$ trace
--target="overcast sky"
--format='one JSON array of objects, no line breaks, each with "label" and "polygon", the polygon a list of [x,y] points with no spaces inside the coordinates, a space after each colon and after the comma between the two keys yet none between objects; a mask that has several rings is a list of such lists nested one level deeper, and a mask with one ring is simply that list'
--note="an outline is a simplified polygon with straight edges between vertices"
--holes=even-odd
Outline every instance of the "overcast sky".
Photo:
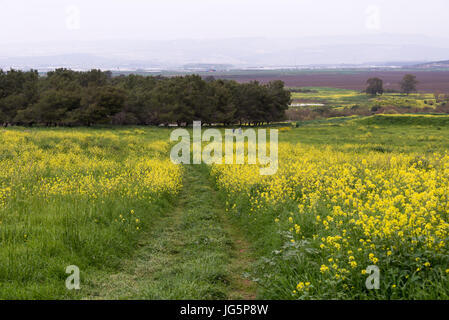
[{"label": "overcast sky", "polygon": [[0,0],[0,43],[72,40],[131,39],[165,40],[170,39],[201,39],[243,37],[290,37],[344,35],[357,35],[368,33],[420,34],[430,36],[446,36],[449,32],[449,21],[448,17],[449,1],[445,0],[293,0],[68,0]]}]

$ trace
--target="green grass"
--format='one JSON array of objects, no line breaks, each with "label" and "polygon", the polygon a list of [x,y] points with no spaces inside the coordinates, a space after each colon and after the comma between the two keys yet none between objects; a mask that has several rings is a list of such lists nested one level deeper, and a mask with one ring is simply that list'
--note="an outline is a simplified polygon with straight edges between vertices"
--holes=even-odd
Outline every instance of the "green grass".
[{"label": "green grass", "polygon": [[216,194],[206,166],[191,165],[185,167],[184,187],[180,194],[175,207],[162,216],[140,241],[138,249],[132,257],[124,262],[120,272],[111,276],[107,274],[94,281],[87,293],[87,298],[116,299],[234,299],[251,298],[255,296],[255,288],[241,277],[248,268],[248,256],[239,253],[245,245],[243,240],[235,242],[239,238],[224,216],[224,210]]},{"label": "green grass", "polygon": [[[86,165],[85,171],[96,177],[105,173],[101,167],[90,167],[89,159],[105,164],[105,169],[109,170],[135,154],[148,154],[149,158],[159,153],[147,146],[167,135],[168,131],[155,129],[126,128],[113,130],[105,129],[35,129],[13,128],[1,131],[0,161],[2,165],[0,187],[9,186],[13,188],[6,198],[6,205],[0,209],[0,299],[74,299],[82,297],[82,292],[67,290],[65,286],[65,268],[70,265],[77,265],[81,269],[82,286],[100,272],[113,272],[119,268],[122,260],[131,255],[140,236],[131,220],[130,210],[135,210],[135,217],[141,219],[141,228],[150,228],[154,220],[169,209],[174,197],[162,193],[153,202],[135,197],[124,197],[114,192],[96,198],[94,194],[78,194],[44,195],[39,192],[45,187],[42,179],[49,181],[55,177],[76,181],[75,167]],[[127,221],[123,223],[117,221],[121,214]],[[79,163],[69,163],[78,159]],[[65,158],[71,152],[72,156]]]},{"label": "green grass", "polygon": [[433,94],[423,93],[418,93],[407,95],[409,96],[398,93],[386,93],[381,96],[373,96],[354,90],[343,89],[323,87],[305,87],[305,88],[313,91],[304,93],[292,92],[292,99],[295,101],[312,101],[330,106],[336,108],[349,108],[355,106],[364,107],[366,108],[375,106],[384,107],[388,107],[390,106],[404,108],[422,108],[427,107],[434,108],[436,104],[435,98]]},{"label": "green grass", "polygon": [[[120,128],[17,128],[0,129],[0,172],[0,203],[5,200],[5,205],[0,207],[0,299],[218,299],[255,297],[255,287],[242,276],[250,264],[249,252],[241,253],[249,247],[239,232],[229,223],[206,166],[188,166],[184,168],[183,187],[178,195],[166,193],[147,194],[145,186],[134,180],[132,174],[140,174],[140,165],[145,165],[145,159],[160,159],[169,161],[169,137],[171,130],[160,128],[126,127]],[[79,179],[91,175],[93,180],[88,193],[66,192],[59,188],[53,195],[45,193],[60,182],[65,187],[76,185]],[[65,286],[66,268],[69,264],[79,266],[81,273],[81,290],[68,291]],[[112,192],[102,193],[103,186],[94,179],[117,177],[122,179]],[[11,191],[3,197],[1,193],[9,187]],[[127,194],[128,187],[139,193]]]},{"label": "green grass", "polygon": [[[273,209],[271,213],[256,217],[247,214],[243,205],[242,215],[227,215],[224,210],[225,200],[221,192],[216,191],[207,166],[184,166],[184,186],[178,197],[163,195],[150,202],[132,197],[125,199],[113,194],[97,199],[84,196],[69,195],[45,198],[31,195],[20,188],[40,185],[37,177],[50,177],[61,173],[56,167],[38,168],[31,164],[13,177],[16,188],[13,197],[8,198],[7,206],[0,211],[0,299],[202,299],[255,298],[286,299],[285,289],[306,270],[305,256],[296,257],[294,271],[272,256],[273,251],[281,249],[285,241],[272,223],[274,215],[294,209],[293,205]],[[301,122],[299,127],[280,133],[280,141],[334,149],[359,154],[370,152],[381,153],[409,153],[425,155],[449,149],[449,116],[390,116],[382,115],[363,118],[352,117]],[[12,164],[26,157],[27,152],[41,152],[44,159],[77,148],[88,157],[120,164],[131,155],[144,155],[150,158],[163,156],[159,151],[151,148],[152,143],[160,140],[167,141],[170,131],[166,129],[129,127],[125,128],[28,129],[12,128],[1,131],[19,135],[26,132],[27,136],[12,148],[3,142],[4,147],[0,149],[0,159]],[[69,265],[78,265],[81,270],[81,291],[68,291],[65,287],[65,268]],[[133,209],[141,221],[141,232],[136,232],[133,224],[117,224],[114,220],[121,214],[128,214]],[[273,274],[276,281],[267,282],[258,281],[258,289],[242,275],[248,271],[257,279],[260,275]],[[338,292],[322,292],[322,297],[339,298]],[[11,182],[0,174],[0,187]],[[441,295],[444,291],[443,284],[434,287]],[[73,134],[71,138],[58,133]],[[425,289],[420,297],[427,298]],[[434,298],[442,297],[436,293]]]},{"label": "green grass", "polygon": [[[319,253],[312,239],[314,220],[314,214],[297,217],[306,238],[293,245],[289,242],[287,229],[292,227],[286,222],[281,229],[273,221],[277,218],[286,221],[291,212],[297,212],[297,202],[288,201],[279,205],[268,206],[255,212],[250,211],[248,196],[243,191],[242,194],[230,195],[229,201],[236,204],[236,208],[232,213],[232,219],[247,235],[255,253],[258,257],[253,274],[259,285],[259,298],[268,299],[296,299],[291,293],[300,279],[311,281],[315,284],[313,297],[320,299],[448,299],[448,279],[436,270],[421,276],[413,275],[409,283],[399,280],[410,268],[404,259],[396,262],[396,270],[388,270],[388,276],[382,283],[388,285],[380,292],[369,292],[363,287],[367,276],[359,275],[359,286],[352,294],[337,288],[339,281],[323,281],[317,286],[321,278],[319,267],[316,257]],[[299,143],[322,149],[324,158],[326,148],[362,157],[378,153],[386,155],[409,154],[424,159],[436,152],[443,153],[449,149],[449,137],[448,116],[381,115],[363,118],[343,118],[308,122],[297,128],[280,133],[280,142]],[[254,196],[264,189],[256,184],[249,192]],[[446,257],[439,256],[434,260],[444,266],[447,261]],[[325,217],[331,213],[324,205],[320,212],[321,216]],[[398,283],[399,290],[388,289],[394,283]],[[386,276],[387,271],[382,270],[382,275]],[[423,257],[431,253],[425,252]]]},{"label": "green grass", "polygon": [[357,145],[357,148],[350,147],[355,152],[365,151],[377,146],[386,151],[411,152],[431,153],[437,150],[449,150],[449,126],[449,116],[432,115],[377,115],[370,117],[347,117],[308,121],[298,123],[298,128],[280,135],[280,141],[297,142],[318,146],[331,146],[338,149],[349,151],[349,145]]},{"label": "green grass", "polygon": [[[449,117],[444,115],[377,115],[373,116],[359,119],[357,122],[361,124],[370,125],[382,125],[386,126],[391,125],[417,126],[443,127],[449,126]],[[441,128],[437,129],[441,131]]]}]

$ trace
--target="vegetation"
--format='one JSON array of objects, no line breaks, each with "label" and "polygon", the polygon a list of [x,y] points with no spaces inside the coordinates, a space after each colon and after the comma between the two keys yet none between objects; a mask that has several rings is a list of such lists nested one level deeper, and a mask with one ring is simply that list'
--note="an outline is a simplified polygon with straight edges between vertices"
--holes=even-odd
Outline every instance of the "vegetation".
[{"label": "vegetation", "polygon": [[[449,204],[447,196],[449,158],[447,152],[449,147],[448,128],[438,126],[443,122],[439,117],[384,116],[373,118],[350,119],[339,123],[310,124],[297,129],[282,130],[279,160],[280,168],[276,176],[264,177],[259,175],[257,166],[249,165],[231,166],[215,165],[211,173],[226,200],[226,209],[235,222],[246,232],[259,258],[253,276],[259,287],[259,297],[269,299],[449,299],[449,270],[448,247],[449,223],[447,215]],[[375,265],[380,268],[380,290],[368,290],[365,285],[367,266]],[[390,123],[390,118],[397,120],[395,124]]]},{"label": "vegetation", "polygon": [[[286,112],[288,120],[310,120],[357,115],[358,116],[368,116],[378,114],[428,114],[432,113],[443,114],[449,114],[449,95],[440,92],[430,93],[412,93],[408,95],[400,93],[384,91],[383,95],[369,95],[353,90],[330,88],[322,88],[312,87],[308,89],[316,92],[292,92],[292,98],[294,105],[305,104],[301,107],[292,107]],[[315,106],[313,104],[322,104]]]},{"label": "vegetation", "polygon": [[183,168],[183,186],[171,208],[148,228],[142,230],[141,239],[134,255],[124,260],[118,273],[105,273],[100,277],[96,276],[90,285],[81,289],[85,297],[103,299],[255,299],[255,287],[241,275],[250,270],[251,259],[242,252],[248,248],[240,233],[228,222],[224,208],[214,189],[214,183],[209,177],[209,169],[204,165],[190,165]]},{"label": "vegetation", "polygon": [[[231,298],[309,299],[447,299],[449,295],[449,266],[447,241],[449,230],[447,188],[448,184],[449,116],[413,115],[377,115],[372,117],[353,117],[301,123],[301,127],[286,126],[280,129],[279,170],[275,176],[260,176],[258,166],[248,165],[181,166],[172,165],[168,158],[170,147],[168,130],[137,127],[84,129],[50,128],[9,128],[0,130],[0,164],[2,173],[0,179],[0,298],[83,298],[216,299]],[[78,292],[65,289],[65,267],[76,264],[81,270],[82,287]],[[381,269],[381,289],[372,291],[365,288],[365,267],[375,264]],[[244,272],[248,273],[252,282],[244,278]]]},{"label": "vegetation", "polygon": [[171,78],[149,77],[135,75],[112,77],[110,72],[103,72],[99,70],[93,70],[86,72],[77,72],[65,69],[58,69],[41,78],[35,70],[27,72],[12,70],[5,73],[0,69],[0,122],[4,125],[28,125],[67,126],[103,124],[129,125],[133,124],[146,125],[190,124],[194,120],[200,120],[206,124],[219,123],[227,125],[234,124],[262,124],[283,120],[290,101],[290,92],[285,89],[282,81],[273,81],[265,85],[255,82],[240,84],[234,81],[207,79],[207,81],[196,75],[172,77]]},{"label": "vegetation", "polygon": [[415,76],[411,74],[408,74],[404,76],[403,79],[400,84],[401,86],[401,91],[406,94],[408,95],[413,92],[416,92],[417,90],[416,85],[417,87],[418,81],[416,80],[416,76]]},{"label": "vegetation", "polygon": [[[96,70],[82,72],[60,69],[39,78],[37,72],[0,71],[0,119],[5,125],[90,126],[99,124],[184,125],[198,119],[207,124],[263,124],[281,121],[292,99],[305,107],[290,108],[286,113],[293,122],[280,128],[279,170],[274,176],[261,176],[258,165],[175,166],[168,158],[170,152],[169,131],[163,128],[132,126],[85,128],[27,128],[19,126],[0,129],[0,299],[106,298],[193,299],[261,298],[266,299],[449,299],[449,197],[449,135],[448,96],[441,93],[429,94],[413,93],[417,82],[413,76],[404,78],[403,93],[386,92],[381,79],[369,79],[367,92],[329,88],[301,88],[286,90],[282,82],[276,81],[264,85],[254,82],[243,84],[192,75],[167,78],[130,75],[118,77]],[[82,271],[82,290],[70,291],[65,288],[65,267],[76,264]],[[365,285],[366,267],[377,265],[381,273],[381,290],[368,290]]]},{"label": "vegetation", "polygon": [[143,231],[148,229],[163,214],[168,210],[182,186],[182,168],[171,163],[168,158],[169,146],[164,132],[156,129],[97,130],[89,129],[37,129],[10,128],[0,130],[0,272],[0,299],[35,299],[80,298],[82,293],[67,290],[65,286],[65,267],[72,265],[79,266],[84,284],[99,275],[100,271],[111,273],[118,269],[124,259],[132,254]]},{"label": "vegetation", "polygon": [[381,95],[384,93],[383,82],[381,79],[377,78],[371,78],[367,80],[367,82],[368,86],[366,90],[366,93],[372,95],[376,95],[380,94]]}]

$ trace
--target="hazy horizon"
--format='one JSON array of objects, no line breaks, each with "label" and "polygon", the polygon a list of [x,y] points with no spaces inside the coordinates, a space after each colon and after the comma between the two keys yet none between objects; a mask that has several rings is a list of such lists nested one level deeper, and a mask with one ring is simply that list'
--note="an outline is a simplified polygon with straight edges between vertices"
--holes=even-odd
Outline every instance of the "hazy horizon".
[{"label": "hazy horizon", "polygon": [[373,61],[428,61],[449,59],[448,23],[444,16],[435,13],[448,11],[449,3],[443,0],[430,0],[423,4],[419,1],[353,0],[333,1],[329,0],[303,1],[285,0],[276,1],[260,0],[213,0],[167,0],[163,1],[121,0],[45,0],[32,2],[21,0],[0,0],[3,15],[0,24],[0,66],[14,65],[17,57],[39,57],[68,54],[88,54],[104,58],[123,60],[124,64],[139,61],[148,65],[177,65],[189,63],[218,63],[238,65],[297,65],[350,63],[358,64]]}]

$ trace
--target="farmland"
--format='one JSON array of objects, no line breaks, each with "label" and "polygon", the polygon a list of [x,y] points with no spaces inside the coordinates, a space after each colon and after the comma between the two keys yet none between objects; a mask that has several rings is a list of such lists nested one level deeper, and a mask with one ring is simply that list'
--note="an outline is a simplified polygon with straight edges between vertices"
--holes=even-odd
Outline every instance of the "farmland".
[{"label": "farmland", "polygon": [[241,82],[247,82],[255,80],[265,83],[277,79],[284,81],[287,87],[306,87],[310,86],[317,87],[332,87],[340,89],[345,89],[361,91],[365,89],[366,80],[372,77],[377,77],[383,79],[385,87],[389,89],[399,90],[399,83],[404,75],[408,73],[414,73],[420,82],[419,86],[419,90],[426,93],[443,92],[449,92],[449,71],[445,70],[439,71],[417,70],[386,71],[380,70],[345,70],[296,70],[282,72],[278,71],[272,71],[246,72],[226,74],[222,75],[218,74],[217,77],[234,80]]},{"label": "farmland", "polygon": [[336,107],[349,108],[356,106],[361,106],[368,107],[376,105],[379,106],[392,106],[408,108],[416,108],[435,107],[437,103],[434,94],[424,93],[418,93],[407,96],[399,93],[387,93],[381,96],[371,96],[355,90],[341,89],[322,87],[306,87],[302,89],[307,92],[293,92],[292,97],[293,101],[311,101]]},{"label": "farmland", "polygon": [[361,116],[367,116],[377,114],[411,114],[448,113],[447,103],[449,98],[449,95],[441,93],[430,93],[420,92],[407,95],[395,92],[387,92],[381,95],[367,95],[366,93],[355,90],[343,89],[324,87],[304,87],[302,88],[292,88],[292,103],[291,108],[287,112],[288,120],[314,120],[314,119],[356,115]]},{"label": "farmland", "polygon": [[[258,165],[173,165],[169,159],[170,129],[145,127],[53,128],[9,128],[1,130],[0,225],[0,293],[2,299],[105,299],[227,299],[445,299],[449,298],[448,219],[449,117],[444,115],[376,115],[369,117],[351,117],[289,124],[279,130],[279,171],[274,176],[260,176]],[[66,268],[74,264],[81,269],[81,289],[70,291],[65,288]],[[381,275],[380,290],[367,290],[365,269],[371,265],[379,266]],[[352,99],[350,92],[338,99]]]}]

